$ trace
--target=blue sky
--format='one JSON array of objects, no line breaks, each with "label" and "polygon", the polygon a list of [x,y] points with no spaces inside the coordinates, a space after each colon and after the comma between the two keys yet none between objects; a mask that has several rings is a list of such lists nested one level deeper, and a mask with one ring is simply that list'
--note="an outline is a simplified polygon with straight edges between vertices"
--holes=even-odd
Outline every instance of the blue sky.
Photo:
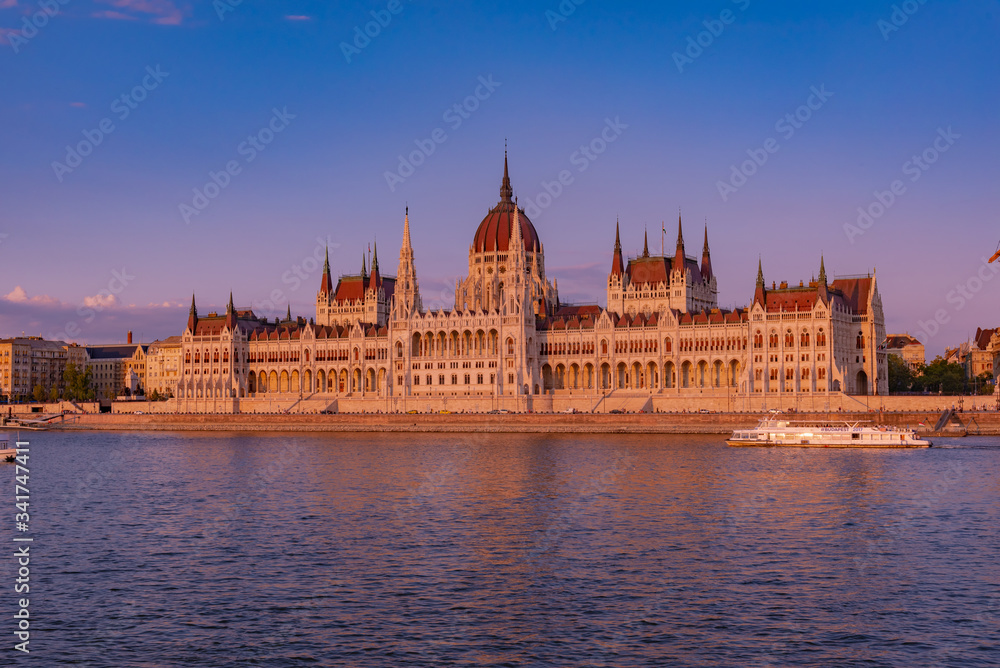
[{"label": "blue sky", "polygon": [[[566,301],[602,301],[618,217],[626,251],[640,251],[645,227],[656,250],[662,220],[672,247],[678,209],[683,209],[689,253],[697,253],[707,218],[722,306],[744,306],[752,297],[758,256],[768,281],[805,281],[817,273],[821,253],[831,274],[878,273],[890,331],[941,330],[924,337],[932,355],[967,338],[979,326],[995,326],[1000,283],[983,263],[1000,241],[996,215],[1000,2],[796,3],[747,0],[679,3],[567,2],[446,3],[424,2],[176,2],[166,0],[49,0],[59,13],[40,20],[38,1],[0,0],[0,147],[0,263],[0,334],[59,334],[87,342],[120,341],[130,328],[147,340],[182,332],[192,290],[205,311],[224,305],[231,289],[238,305],[312,315],[319,275],[308,259],[329,239],[335,273],[356,272],[370,243],[377,239],[382,269],[395,271],[405,205],[409,204],[417,266],[426,305],[449,306],[477,225],[499,196],[505,138],[509,142],[511,178],[522,204],[532,201],[566,169],[573,181],[532,218],[545,245],[547,269]],[[445,137],[402,182],[387,183],[386,174],[437,132]],[[214,175],[225,184],[198,214],[183,213]],[[719,186],[755,154],[761,162],[735,191]],[[618,129],[601,154],[580,158],[610,123]],[[881,215],[859,225],[859,207],[876,213],[896,180],[899,193]],[[366,45],[354,36],[379,16],[384,23]],[[81,144],[93,149],[73,167],[66,150]],[[911,159],[925,153],[936,160],[915,169]],[[263,130],[267,145],[244,143]],[[465,102],[464,118],[448,109]]]}]

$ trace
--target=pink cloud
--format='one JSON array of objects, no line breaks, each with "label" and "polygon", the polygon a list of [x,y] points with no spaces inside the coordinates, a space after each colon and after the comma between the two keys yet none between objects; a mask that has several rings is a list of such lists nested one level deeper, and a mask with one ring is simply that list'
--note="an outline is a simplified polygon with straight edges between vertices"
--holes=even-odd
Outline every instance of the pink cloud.
[{"label": "pink cloud", "polygon": [[10,44],[10,42],[6,35],[13,34],[19,34],[19,31],[15,29],[5,28],[0,28],[0,44]]},{"label": "pink cloud", "polygon": [[17,6],[18,0],[0,0],[0,9],[11,8]]},{"label": "pink cloud", "polygon": [[180,25],[186,13],[186,9],[179,8],[170,0],[98,0],[98,2],[110,5],[121,11],[108,10],[94,15],[104,18],[119,19],[128,19],[149,18],[154,24],[167,25]]},{"label": "pink cloud", "polygon": [[113,10],[103,10],[105,11],[95,12],[91,15],[96,18],[104,18],[114,20],[131,20],[133,21],[138,20],[136,17],[127,15]]},{"label": "pink cloud", "polygon": [[72,102],[71,101],[70,106],[76,108],[86,108],[86,103],[80,102]]},{"label": "pink cloud", "polygon": [[311,21],[313,17],[304,15],[286,15],[285,18],[286,20],[295,21]]},{"label": "pink cloud", "polygon": [[187,306],[179,302],[170,301],[144,306],[124,305],[114,296],[100,293],[84,298],[81,303],[70,304],[48,295],[29,296],[21,286],[17,286],[10,293],[0,296],[0,337],[17,335],[23,332],[28,335],[40,335],[51,340],[74,341],[87,344],[123,342],[127,331],[132,330],[145,341],[182,333],[187,320]]}]

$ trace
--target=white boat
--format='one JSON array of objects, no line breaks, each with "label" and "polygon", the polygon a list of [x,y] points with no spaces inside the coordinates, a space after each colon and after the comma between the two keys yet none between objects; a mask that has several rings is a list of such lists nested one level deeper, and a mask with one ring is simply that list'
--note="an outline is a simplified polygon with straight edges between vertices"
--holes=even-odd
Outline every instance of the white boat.
[{"label": "white boat", "polygon": [[739,429],[734,431],[727,444],[734,447],[750,447],[754,446],[771,447],[854,448],[924,448],[933,446],[931,441],[920,438],[914,430],[860,422],[814,421],[792,421],[771,417],[763,418],[755,429]]},{"label": "white boat", "polygon": [[16,449],[11,447],[10,446],[10,439],[9,434],[4,433],[0,433],[0,462],[13,461],[16,455]]}]

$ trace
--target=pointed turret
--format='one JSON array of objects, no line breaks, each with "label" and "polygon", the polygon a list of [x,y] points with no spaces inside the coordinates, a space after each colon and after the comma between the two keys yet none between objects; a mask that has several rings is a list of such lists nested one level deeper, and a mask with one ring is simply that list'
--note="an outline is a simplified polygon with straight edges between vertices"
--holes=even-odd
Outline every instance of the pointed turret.
[{"label": "pointed turret", "polygon": [[515,201],[510,238],[511,240],[509,245],[510,251],[513,255],[515,267],[521,268],[525,261],[525,252],[521,227],[520,212],[516,201]]},{"label": "pointed turret", "polygon": [[649,258],[648,239],[648,230],[644,230],[644,243],[643,258]]},{"label": "pointed turret", "polygon": [[685,252],[682,227],[682,220],[679,213],[678,228],[678,235],[673,266],[673,270],[679,272],[683,275],[686,271]]},{"label": "pointed turret", "polygon": [[507,152],[505,148],[505,157],[504,174],[500,191],[501,197],[501,201],[509,203],[512,201],[513,193],[509,176],[508,165]]},{"label": "pointed turret", "polygon": [[332,294],[333,290],[331,273],[329,259],[329,250],[327,245],[325,259],[321,281],[320,293],[326,295]]},{"label": "pointed turret", "polygon": [[705,229],[704,242],[701,269],[701,273],[703,278],[706,283],[710,283],[713,276],[708,238],[707,224],[706,222]]},{"label": "pointed turret", "polygon": [[817,280],[817,287],[820,298],[825,302],[829,300],[828,282],[825,267],[825,259],[821,254],[821,262],[819,276]]},{"label": "pointed turret", "polygon": [[377,240],[374,243],[374,249],[372,262],[371,287],[377,289],[381,286],[382,282],[379,269],[377,251]]},{"label": "pointed turret", "polygon": [[367,259],[364,252],[362,254],[362,262],[361,275],[362,279],[367,279],[368,275],[367,266]]},{"label": "pointed turret", "polygon": [[193,292],[191,306],[189,312],[188,328],[193,334],[195,331],[197,326],[198,316],[195,301],[195,296]]},{"label": "pointed turret", "polygon": [[766,291],[761,259],[759,257],[758,264],[758,270],[754,300],[754,304],[758,303],[765,307],[766,297]]},{"label": "pointed turret", "polygon": [[395,293],[396,307],[404,317],[415,311],[420,312],[422,308],[414,260],[414,254],[411,243],[410,227],[407,206],[405,212],[403,237],[399,260]]},{"label": "pointed turret", "polygon": [[611,272],[612,276],[620,276],[624,274],[624,266],[620,241],[619,221],[616,221],[616,238],[613,257],[612,270]]},{"label": "pointed turret", "polygon": [[232,292],[230,292],[229,301],[227,305],[225,324],[231,330],[235,329],[237,322],[236,313],[234,305]]}]

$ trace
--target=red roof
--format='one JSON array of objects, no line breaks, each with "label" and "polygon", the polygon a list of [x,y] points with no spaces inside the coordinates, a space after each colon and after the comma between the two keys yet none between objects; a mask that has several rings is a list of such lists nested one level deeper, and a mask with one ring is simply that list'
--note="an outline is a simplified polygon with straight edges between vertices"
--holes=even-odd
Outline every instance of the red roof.
[{"label": "red roof", "polygon": [[851,311],[856,314],[861,315],[867,314],[869,295],[872,285],[873,280],[870,276],[861,278],[841,279],[834,280],[830,287],[832,291],[837,291]]},{"label": "red roof", "polygon": [[[511,202],[500,202],[497,206],[490,210],[477,229],[474,239],[474,248],[476,253],[489,252],[497,248],[503,253],[509,250],[515,205]],[[526,251],[533,251],[540,243],[536,230],[530,220],[522,210],[519,214],[521,226],[521,233]]]}]

